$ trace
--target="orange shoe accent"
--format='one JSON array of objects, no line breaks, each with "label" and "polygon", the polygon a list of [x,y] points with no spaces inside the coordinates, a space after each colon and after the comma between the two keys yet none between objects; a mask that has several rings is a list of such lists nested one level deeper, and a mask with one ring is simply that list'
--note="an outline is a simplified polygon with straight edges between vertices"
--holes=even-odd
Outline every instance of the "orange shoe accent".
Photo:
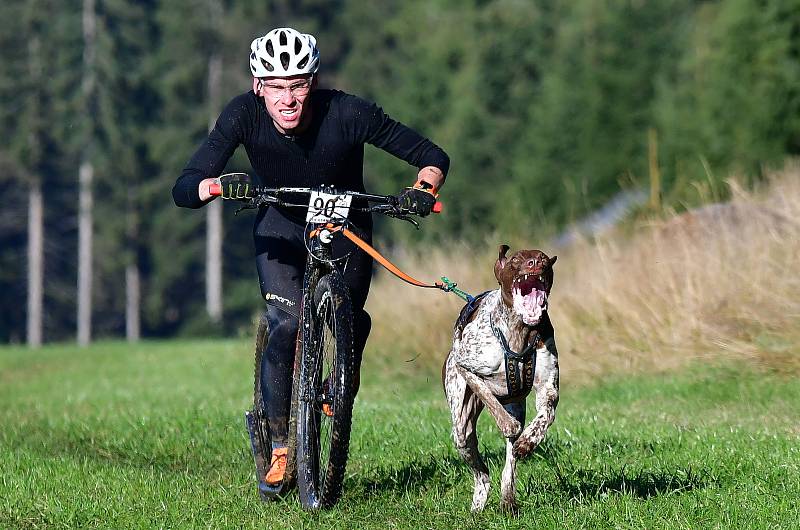
[{"label": "orange shoe accent", "polygon": [[265,477],[265,482],[270,486],[278,485],[283,482],[287,464],[287,460],[288,448],[283,447],[281,448],[277,448],[272,451],[271,462],[270,468]]},{"label": "orange shoe accent", "polygon": [[326,416],[331,417],[333,416],[333,409],[331,405],[327,403],[323,403],[322,407],[322,411]]}]

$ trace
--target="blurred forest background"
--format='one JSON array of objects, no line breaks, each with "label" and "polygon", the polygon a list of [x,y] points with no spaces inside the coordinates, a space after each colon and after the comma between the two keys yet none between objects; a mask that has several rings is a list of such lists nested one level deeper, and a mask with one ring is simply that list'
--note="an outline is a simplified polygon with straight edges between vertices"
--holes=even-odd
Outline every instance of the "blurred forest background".
[{"label": "blurred forest background", "polygon": [[[77,339],[84,344],[98,337],[147,337],[235,332],[249,326],[260,299],[252,257],[250,215],[233,217],[234,204],[192,211],[175,208],[169,191],[183,166],[229,99],[249,89],[249,41],[274,27],[287,25],[315,35],[322,53],[321,82],[378,102],[389,115],[421,131],[446,150],[453,161],[444,194],[445,212],[417,233],[402,223],[380,224],[379,247],[474,240],[499,232],[509,236],[555,234],[626,192],[644,191],[649,199],[638,207],[651,213],[686,209],[727,198],[726,178],[734,172],[752,185],[800,151],[800,0],[424,0],[358,2],[339,0],[143,0],[4,0],[0,6],[0,118],[5,136],[0,146],[0,342],[29,343]],[[414,169],[375,149],[367,150],[367,190],[392,194],[413,179]],[[228,169],[250,171],[246,158],[239,152]]]}]

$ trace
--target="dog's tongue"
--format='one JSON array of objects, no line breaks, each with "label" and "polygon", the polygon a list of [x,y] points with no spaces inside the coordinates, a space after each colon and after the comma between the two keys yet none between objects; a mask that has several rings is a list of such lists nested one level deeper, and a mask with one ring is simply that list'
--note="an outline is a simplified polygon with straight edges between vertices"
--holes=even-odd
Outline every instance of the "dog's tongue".
[{"label": "dog's tongue", "polygon": [[543,313],[546,308],[547,298],[546,292],[538,289],[533,289],[526,295],[522,295],[520,291],[515,290],[513,294],[513,309],[522,319],[527,325],[534,325],[538,323]]}]

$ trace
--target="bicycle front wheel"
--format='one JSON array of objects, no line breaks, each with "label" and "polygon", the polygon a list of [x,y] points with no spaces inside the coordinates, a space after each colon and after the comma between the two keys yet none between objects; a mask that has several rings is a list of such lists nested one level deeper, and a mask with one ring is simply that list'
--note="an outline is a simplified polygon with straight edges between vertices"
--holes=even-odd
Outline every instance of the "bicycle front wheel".
[{"label": "bicycle front wheel", "polygon": [[298,485],[302,507],[312,510],[332,506],[340,497],[348,455],[354,391],[352,324],[352,310],[349,294],[339,273],[335,271],[323,276],[315,283],[312,277],[303,298],[303,317],[301,322],[302,356],[298,385],[297,444]]}]

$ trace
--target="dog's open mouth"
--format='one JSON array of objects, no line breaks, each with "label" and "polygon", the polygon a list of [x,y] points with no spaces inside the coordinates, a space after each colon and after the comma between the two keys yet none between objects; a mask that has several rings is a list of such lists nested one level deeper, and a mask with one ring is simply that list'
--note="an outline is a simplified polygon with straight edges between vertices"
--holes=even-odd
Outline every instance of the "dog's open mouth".
[{"label": "dog's open mouth", "polygon": [[541,275],[525,274],[514,279],[512,286],[512,292],[513,308],[526,325],[535,325],[539,323],[543,313],[547,308],[547,297],[546,286]]}]

